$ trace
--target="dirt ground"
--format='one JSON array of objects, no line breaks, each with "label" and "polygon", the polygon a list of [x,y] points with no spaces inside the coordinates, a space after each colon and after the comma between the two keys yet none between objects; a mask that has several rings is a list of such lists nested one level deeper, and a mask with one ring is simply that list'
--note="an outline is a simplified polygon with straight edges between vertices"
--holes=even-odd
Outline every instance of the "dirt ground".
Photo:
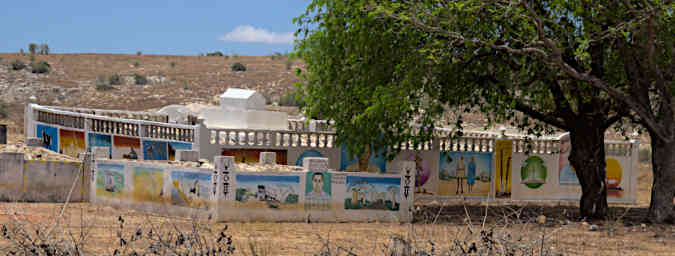
[{"label": "dirt ground", "polygon": [[[94,254],[112,254],[114,249],[119,247],[118,232],[128,235],[139,230],[146,232],[151,229],[172,232],[176,230],[189,231],[196,222],[216,231],[228,226],[227,233],[232,236],[235,255],[314,255],[330,247],[332,255],[349,255],[346,250],[358,255],[384,255],[394,235],[411,240],[416,248],[442,255],[444,251],[452,249],[454,253],[475,243],[478,250],[485,249],[488,245],[484,243],[487,233],[496,242],[492,245],[496,250],[513,244],[530,249],[537,256],[541,250],[552,255],[675,255],[675,226],[645,224],[642,218],[646,215],[649,199],[649,191],[652,179],[649,165],[642,165],[639,177],[638,205],[612,205],[609,220],[590,223],[579,221],[575,203],[492,203],[488,205],[477,202],[465,202],[459,201],[443,205],[419,205],[413,224],[382,223],[211,223],[207,220],[196,220],[188,218],[165,217],[85,203],[69,204],[59,225],[72,233],[75,240],[83,239],[84,250]],[[24,223],[27,230],[39,229],[44,230],[54,223],[63,205],[52,203],[0,203],[0,225],[13,226]],[[0,249],[7,245],[7,240],[0,237]],[[541,215],[546,216],[546,222],[538,223]],[[148,245],[140,242],[133,245],[141,248]],[[125,220],[124,227],[120,229],[120,217]],[[597,225],[597,230],[591,231],[591,225]]]}]

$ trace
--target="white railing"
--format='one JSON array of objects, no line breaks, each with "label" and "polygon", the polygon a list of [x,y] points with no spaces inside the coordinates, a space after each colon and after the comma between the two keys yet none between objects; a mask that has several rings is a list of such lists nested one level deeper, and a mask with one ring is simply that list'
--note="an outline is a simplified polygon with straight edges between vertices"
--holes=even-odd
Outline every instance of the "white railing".
[{"label": "white railing", "polygon": [[32,115],[37,122],[56,125],[63,127],[79,129],[89,132],[97,132],[117,135],[121,135],[162,139],[186,142],[196,142],[198,126],[175,124],[135,119],[129,119],[66,111],[37,105],[31,105]]}]

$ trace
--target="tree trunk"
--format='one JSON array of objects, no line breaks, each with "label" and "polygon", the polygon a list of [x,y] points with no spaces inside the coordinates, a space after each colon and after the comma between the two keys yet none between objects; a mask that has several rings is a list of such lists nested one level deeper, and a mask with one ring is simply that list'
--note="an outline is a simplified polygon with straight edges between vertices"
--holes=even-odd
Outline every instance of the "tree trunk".
[{"label": "tree trunk", "polygon": [[572,148],[569,157],[569,161],[576,171],[582,190],[582,194],[580,202],[580,213],[581,217],[593,219],[604,219],[608,211],[606,181],[606,169],[604,143],[604,134],[605,130],[602,124],[596,120],[581,120],[579,128],[571,129],[570,134],[571,144]]},{"label": "tree trunk", "polygon": [[657,136],[651,136],[653,180],[653,184],[650,205],[647,220],[654,223],[675,223],[675,207],[673,203],[673,198],[675,194],[675,140],[667,141]]},{"label": "tree trunk", "polygon": [[371,151],[369,146],[366,146],[365,150],[358,158],[358,167],[360,172],[368,172],[369,162]]}]

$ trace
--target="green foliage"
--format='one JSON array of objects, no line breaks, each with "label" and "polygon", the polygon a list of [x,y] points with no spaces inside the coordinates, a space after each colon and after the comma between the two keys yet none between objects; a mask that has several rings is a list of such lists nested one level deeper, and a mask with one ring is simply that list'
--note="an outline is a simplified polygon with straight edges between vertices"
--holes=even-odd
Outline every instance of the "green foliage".
[{"label": "green foliage", "polygon": [[105,76],[97,76],[96,83],[95,82],[96,90],[99,91],[106,91],[114,89],[114,87],[109,84],[106,80]]},{"label": "green foliage", "polygon": [[22,60],[16,59],[10,63],[10,64],[12,70],[17,71],[24,69],[27,66],[21,61]]},{"label": "green foliage", "polygon": [[50,72],[51,70],[51,66],[45,61],[40,61],[38,62],[32,62],[31,65],[31,71],[32,73],[41,74],[46,74]]},{"label": "green foliage", "polygon": [[[345,145],[352,156],[361,155],[371,145],[377,149],[385,149],[391,159],[399,149],[391,147],[405,141],[421,142],[429,140],[434,122],[429,118],[418,118],[427,114],[420,112],[424,103],[422,98],[425,69],[423,56],[414,50],[426,41],[422,34],[415,30],[400,26],[391,19],[378,19],[368,14],[361,1],[352,0],[348,1],[314,1],[307,9],[306,13],[294,20],[301,27],[300,31],[311,31],[296,46],[296,55],[306,63],[307,72],[299,74],[302,80],[298,85],[297,92],[304,94],[305,107],[304,111],[309,118],[318,118],[323,117],[335,121],[335,128],[337,135],[337,143]],[[427,127],[419,132],[418,126]]]},{"label": "green foliage", "polygon": [[231,70],[234,72],[245,72],[247,69],[245,65],[239,62],[236,62],[231,65]]},{"label": "green foliage", "polygon": [[140,64],[138,61],[134,61],[136,62],[133,62],[132,66],[133,64],[133,67],[137,68],[141,65]]},{"label": "green foliage", "polygon": [[133,76],[135,81],[135,84],[138,85],[144,85],[148,84],[148,81],[145,75],[135,73]]},{"label": "green foliage", "polygon": [[221,57],[225,55],[220,51],[214,51],[216,52],[207,53],[206,56],[219,56]]},{"label": "green foliage", "polygon": [[30,54],[32,55],[36,54],[38,47],[38,45],[34,43],[30,43],[28,47]]},{"label": "green foliage", "polygon": [[119,74],[114,74],[109,77],[109,84],[112,85],[121,85],[123,83],[122,78]]},{"label": "green foliage", "polygon": [[176,64],[175,60],[174,62],[173,60],[170,64],[171,69],[172,68],[175,68]]}]

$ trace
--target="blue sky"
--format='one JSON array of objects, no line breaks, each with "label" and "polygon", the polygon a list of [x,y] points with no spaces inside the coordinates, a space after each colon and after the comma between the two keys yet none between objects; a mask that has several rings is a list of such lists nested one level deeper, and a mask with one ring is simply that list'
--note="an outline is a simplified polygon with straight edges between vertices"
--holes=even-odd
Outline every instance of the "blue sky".
[{"label": "blue sky", "polygon": [[121,53],[134,54],[138,51],[148,54],[193,55],[219,50],[229,55],[236,53],[240,55],[257,56],[292,50],[292,34],[297,28],[291,19],[303,13],[310,0],[205,1],[197,0],[190,1],[120,0],[113,1],[79,0],[33,0],[31,1],[4,1],[0,10],[0,22],[2,29],[0,36],[0,52],[17,52],[22,48],[27,51],[29,43],[47,43],[53,53]]}]

